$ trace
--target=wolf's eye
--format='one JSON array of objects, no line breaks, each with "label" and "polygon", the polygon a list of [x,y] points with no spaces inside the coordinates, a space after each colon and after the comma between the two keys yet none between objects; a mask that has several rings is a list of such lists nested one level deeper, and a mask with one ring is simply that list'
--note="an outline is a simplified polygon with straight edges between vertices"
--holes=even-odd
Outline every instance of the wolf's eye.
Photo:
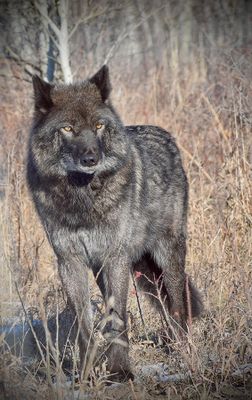
[{"label": "wolf's eye", "polygon": [[103,128],[104,124],[101,123],[97,123],[96,125],[96,129],[99,130]]},{"label": "wolf's eye", "polygon": [[70,126],[66,126],[60,129],[64,130],[63,131],[68,133],[73,132],[73,128]]}]

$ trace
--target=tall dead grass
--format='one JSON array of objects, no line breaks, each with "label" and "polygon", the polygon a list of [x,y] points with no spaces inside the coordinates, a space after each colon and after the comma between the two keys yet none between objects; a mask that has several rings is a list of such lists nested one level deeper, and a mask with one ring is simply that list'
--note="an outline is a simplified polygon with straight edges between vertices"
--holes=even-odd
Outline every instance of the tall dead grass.
[{"label": "tall dead grass", "polygon": [[[140,320],[135,295],[130,291],[129,306],[131,318],[131,357],[133,366],[137,371],[140,364],[159,362],[167,363],[171,372],[190,372],[190,381],[167,385],[161,388],[168,398],[188,399],[235,398],[250,398],[252,386],[251,380],[252,346],[252,240],[252,198],[251,173],[252,149],[250,60],[247,54],[233,50],[225,55],[217,54],[212,63],[211,76],[204,70],[198,78],[195,71],[179,72],[168,77],[162,68],[156,68],[149,73],[148,82],[139,82],[139,87],[131,87],[130,79],[122,81],[120,75],[114,74],[114,87],[121,88],[113,94],[114,103],[126,124],[154,124],[162,126],[174,134],[180,147],[190,185],[190,206],[188,230],[187,270],[203,293],[205,309],[202,319],[194,324],[187,344],[173,343],[173,350],[170,355],[143,342],[144,329]],[[14,286],[15,281],[18,285],[25,307],[39,309],[38,298],[43,293],[44,304],[49,305],[48,314],[53,313],[52,300],[59,285],[53,256],[30,201],[25,184],[24,160],[28,118],[21,117],[27,105],[28,99],[25,105],[20,104],[19,113],[7,121],[8,129],[17,133],[17,127],[23,124],[20,134],[6,139],[6,153],[7,171],[4,184],[5,194],[1,199],[0,217],[1,253],[1,316],[3,324],[14,316],[19,319],[24,317]],[[45,381],[39,382],[34,371],[25,369],[17,358],[5,354],[1,360],[1,373],[2,387],[7,398],[34,398],[48,398],[52,395]],[[140,295],[141,306],[148,331],[156,331],[161,322]],[[145,398],[158,398],[160,385],[144,380],[143,391]],[[58,389],[53,394],[56,399],[73,398],[75,392],[63,392]],[[94,390],[96,398],[107,398],[99,382]],[[144,398],[134,392],[135,388],[129,387],[126,398]],[[6,115],[13,109],[7,104]]]}]

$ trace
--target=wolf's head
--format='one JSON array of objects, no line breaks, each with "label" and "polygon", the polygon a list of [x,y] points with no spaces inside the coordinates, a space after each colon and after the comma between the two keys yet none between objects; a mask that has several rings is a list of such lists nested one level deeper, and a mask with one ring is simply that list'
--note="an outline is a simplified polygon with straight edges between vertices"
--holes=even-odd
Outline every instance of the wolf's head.
[{"label": "wolf's head", "polygon": [[43,81],[37,76],[33,76],[33,81],[35,101],[35,109],[33,127],[30,142],[30,152],[34,163],[41,175],[60,176],[67,175],[72,173],[95,174],[105,171],[117,170],[123,164],[126,157],[128,146],[122,123],[110,103],[109,98],[111,88],[107,66],[103,66],[91,79],[75,84],[54,86]]}]

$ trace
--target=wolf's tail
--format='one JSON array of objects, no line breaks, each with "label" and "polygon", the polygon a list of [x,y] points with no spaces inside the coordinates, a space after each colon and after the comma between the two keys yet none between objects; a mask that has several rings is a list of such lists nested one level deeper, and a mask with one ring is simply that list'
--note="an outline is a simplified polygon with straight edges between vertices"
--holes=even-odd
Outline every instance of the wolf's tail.
[{"label": "wolf's tail", "polygon": [[[164,306],[167,313],[170,309],[170,303],[169,294],[164,284],[162,277],[162,271],[154,261],[150,254],[147,254],[133,266],[133,273],[135,273],[135,279],[138,287],[148,298],[153,306],[160,312],[164,313]],[[184,304],[186,312],[186,316],[199,317],[203,310],[203,305],[200,294],[196,288],[195,288],[190,279],[188,279],[188,285],[185,280],[183,291]]]}]

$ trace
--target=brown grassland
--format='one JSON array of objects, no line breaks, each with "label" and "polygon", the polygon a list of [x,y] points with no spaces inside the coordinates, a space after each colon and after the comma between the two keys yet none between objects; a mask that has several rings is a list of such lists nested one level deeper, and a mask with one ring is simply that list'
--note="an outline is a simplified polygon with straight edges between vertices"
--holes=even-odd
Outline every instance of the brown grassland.
[{"label": "brown grassland", "polygon": [[[164,78],[162,67],[149,71],[145,85],[140,82],[138,88],[130,84],[131,76],[122,78],[116,70],[112,75],[114,104],[126,124],[153,124],[160,125],[174,134],[181,151],[190,186],[190,200],[188,230],[187,270],[203,294],[205,310],[201,319],[194,322],[186,342],[172,342],[170,354],[143,337],[147,333],[148,337],[162,331],[162,322],[145,301],[142,295],[138,294],[144,321],[144,326],[141,319],[134,289],[130,289],[128,306],[129,314],[130,355],[133,368],[137,377],[136,381],[113,387],[107,387],[104,383],[106,376],[103,365],[98,366],[92,385],[64,385],[59,363],[52,367],[47,358],[30,366],[23,365],[19,358],[6,352],[1,355],[0,370],[0,397],[8,399],[161,399],[252,399],[252,196],[251,173],[252,151],[252,125],[251,112],[252,88],[251,57],[244,48],[216,55],[211,61],[212,69],[206,73],[204,65],[200,59],[186,69],[174,70],[170,79]],[[24,319],[23,305],[28,312],[37,313],[41,319],[55,310],[53,306],[59,296],[61,307],[62,301],[55,260],[36,215],[27,191],[25,179],[25,154],[32,109],[32,96],[31,85],[17,80],[5,96],[2,108],[3,126],[1,161],[5,173],[2,183],[2,196],[0,202],[0,282],[1,318],[3,324]],[[173,382],[160,382],[152,375],[143,375],[141,367],[145,365],[163,363],[167,366],[169,374],[183,374],[183,379]],[[92,284],[92,298],[98,298],[96,286]],[[53,370],[58,379],[54,382],[51,377]],[[0,341],[5,341],[2,334]]]}]

